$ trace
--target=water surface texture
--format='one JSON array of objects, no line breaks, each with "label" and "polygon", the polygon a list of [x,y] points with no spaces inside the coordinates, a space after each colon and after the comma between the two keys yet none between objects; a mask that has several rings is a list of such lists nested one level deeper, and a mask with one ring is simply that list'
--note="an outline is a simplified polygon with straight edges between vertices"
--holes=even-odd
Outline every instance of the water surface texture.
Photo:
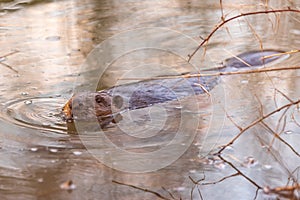
[{"label": "water surface texture", "polygon": [[[201,48],[188,64],[186,60],[196,47],[221,21],[222,14],[219,1],[170,0],[138,1],[105,0],[21,1],[0,0],[0,86],[0,199],[160,199],[154,194],[118,184],[112,180],[155,191],[168,199],[277,199],[271,188],[293,186],[298,182],[300,161],[299,157],[300,109],[295,105],[288,106],[243,132],[254,121],[281,107],[298,100],[300,95],[300,70],[290,70],[221,76],[217,85],[209,92],[137,110],[122,112],[123,120],[99,132],[99,126],[77,124],[70,128],[60,116],[61,108],[74,93],[91,89],[103,89],[156,76],[166,76],[200,72],[204,69],[219,68],[226,59],[247,51],[263,48],[289,51],[300,48],[300,15],[296,13],[286,13],[254,15],[240,18],[228,23],[212,36],[205,48]],[[300,6],[292,1],[223,1],[223,12],[226,19],[242,13],[269,9],[296,8]],[[275,68],[299,66],[299,53],[293,53],[286,59],[265,66]],[[152,27],[159,32],[149,35],[138,32],[119,39],[126,31]],[[216,152],[242,131],[241,136],[222,152],[221,159]],[[100,52],[102,57],[91,57],[89,53],[101,43],[105,46]],[[99,76],[99,67],[94,61],[108,67]],[[152,48],[135,48],[143,42]],[[123,49],[133,50],[120,55]],[[105,64],[103,57],[111,61]],[[199,181],[198,189],[193,181]],[[299,193],[295,192],[287,198]]]}]

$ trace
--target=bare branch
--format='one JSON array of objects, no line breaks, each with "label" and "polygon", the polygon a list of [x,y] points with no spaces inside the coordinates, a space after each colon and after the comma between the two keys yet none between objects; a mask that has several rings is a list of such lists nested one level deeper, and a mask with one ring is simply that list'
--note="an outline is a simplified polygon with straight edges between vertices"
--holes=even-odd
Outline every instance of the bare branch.
[{"label": "bare branch", "polygon": [[[261,122],[273,135],[273,136],[286,145],[299,157],[300,157],[300,155],[290,144],[280,137],[280,135],[278,134],[272,129],[264,122],[263,121]],[[271,145],[272,144],[270,144],[269,149]]]},{"label": "bare branch", "polygon": [[172,193],[167,190],[166,188],[162,187],[163,190],[167,192],[172,199],[176,199],[175,198]]},{"label": "bare branch", "polygon": [[264,193],[269,194],[275,194],[281,197],[292,199],[298,199],[294,191],[296,190],[300,190],[300,184],[298,183],[295,184],[291,186],[278,187],[272,188],[266,187],[263,189]]},{"label": "bare branch", "polygon": [[239,173],[234,173],[236,174],[231,174],[233,175],[226,176],[221,179],[217,181],[212,182],[202,183],[202,185],[210,185],[219,183],[229,178],[234,177],[240,175]]},{"label": "bare branch", "polygon": [[263,44],[262,40],[256,32],[252,25],[251,24],[247,19],[246,21],[251,31],[255,37],[258,41],[260,45],[260,49],[263,50]]},{"label": "bare branch", "polygon": [[248,126],[244,128],[229,142],[221,148],[218,152],[219,155],[226,147],[227,147],[231,145],[246,131],[257,124],[261,122],[265,119],[282,110],[286,108],[288,108],[292,106],[292,105],[296,105],[300,103],[300,99],[296,101],[294,101],[279,108],[267,114],[262,116],[248,125]]},{"label": "bare branch", "polygon": [[263,188],[254,181],[239,170],[235,165],[228,161],[220,155],[219,154],[219,158],[229,165],[240,175],[252,184],[258,189],[262,189]]},{"label": "bare branch", "polygon": [[214,34],[214,33],[222,27],[227,23],[233,20],[243,17],[251,15],[256,15],[273,13],[277,13],[292,12],[300,13],[300,10],[296,9],[287,8],[287,9],[269,10],[259,11],[244,13],[240,14],[225,20],[218,24],[210,33],[199,45],[194,51],[191,55],[190,53],[188,57],[188,63],[192,58],[198,51],[203,45],[207,44],[210,39]]},{"label": "bare branch", "polygon": [[158,198],[166,200],[171,200],[168,198],[163,196],[157,192],[144,188],[139,187],[134,185],[129,184],[120,182],[115,180],[112,180],[112,182],[117,184],[126,186],[136,189],[149,193],[156,195]]},{"label": "bare branch", "polygon": [[241,131],[244,129],[240,126],[235,122],[234,121],[231,116],[230,117],[226,111],[225,112],[227,117],[239,130],[240,131]]},{"label": "bare branch", "polygon": [[191,191],[191,200],[194,199],[192,197],[194,189],[195,189],[196,186],[201,200],[203,200],[202,194],[198,186],[199,186],[199,183],[204,180],[205,180],[205,174],[203,178],[196,181],[190,176],[189,175],[189,179],[194,183],[194,185]]},{"label": "bare branch", "polygon": [[207,74],[188,74],[176,76],[161,76],[149,78],[142,78],[144,77],[136,78],[121,78],[118,80],[150,80],[165,79],[184,78],[200,77],[215,76],[235,75],[246,74],[260,73],[276,71],[293,70],[295,70],[300,69],[300,66],[291,66],[287,67],[274,67],[255,69],[248,70],[238,71],[220,72]]}]

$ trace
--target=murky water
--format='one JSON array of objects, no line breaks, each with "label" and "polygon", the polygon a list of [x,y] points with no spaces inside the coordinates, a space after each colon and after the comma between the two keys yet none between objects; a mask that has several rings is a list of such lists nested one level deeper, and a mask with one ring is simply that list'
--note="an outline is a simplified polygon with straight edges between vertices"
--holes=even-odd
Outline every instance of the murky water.
[{"label": "murky water", "polygon": [[[199,186],[201,196],[196,188],[191,195],[194,184],[190,179],[198,180],[205,177],[204,183],[217,181],[236,172],[233,168],[207,152],[216,152],[220,146],[225,144],[239,132],[238,128],[230,121],[226,114],[241,127],[246,127],[261,116],[298,99],[300,92],[299,70],[278,71],[263,73],[222,76],[221,82],[209,93],[185,99],[179,104],[175,102],[124,114],[124,119],[118,126],[112,125],[100,135],[89,131],[75,135],[61,118],[60,113],[62,106],[75,92],[94,87],[104,88],[129,82],[118,78],[170,75],[196,71],[200,68],[214,68],[227,58],[246,51],[260,48],[260,40],[265,49],[298,50],[300,33],[299,14],[294,13],[250,16],[233,21],[215,33],[206,47],[205,57],[202,48],[189,64],[185,60],[197,45],[192,42],[182,46],[183,41],[194,40],[198,42],[210,32],[221,19],[220,1],[189,1],[171,0],[149,1],[88,0],[80,1],[65,0],[61,1],[0,1],[1,74],[0,85],[1,118],[0,123],[0,199],[156,199],[155,195],[111,182],[114,180],[150,189],[172,199],[163,187],[174,195],[175,199],[206,199],[254,199],[256,187],[241,175],[232,177],[216,184]],[[247,131],[229,148],[224,151],[224,157],[260,186],[279,187],[285,186],[291,177],[298,181],[300,159],[294,151],[299,152],[300,109],[292,106],[285,114],[282,110],[264,121],[267,126],[260,123]],[[90,52],[100,43],[109,40],[111,49],[105,48],[106,58],[115,58],[100,79],[98,67],[86,61]],[[228,14],[226,18],[249,11],[266,9],[262,3],[243,1],[224,1],[224,13]],[[186,36],[179,39],[167,31],[148,35],[138,32],[123,40],[109,38],[125,31],[148,27],[160,27],[172,29]],[[134,49],[137,41],[148,41],[150,37],[163,46],[181,48],[175,53],[162,48],[140,49],[118,56],[125,46]],[[298,66],[299,54],[293,54],[286,60],[278,62],[270,67]],[[269,3],[269,8],[297,7],[286,1],[277,1]],[[119,148],[135,154],[131,157],[112,149],[105,138]],[[60,185],[70,179],[76,187],[68,191]],[[276,139],[270,129],[278,133],[290,146]],[[259,190],[257,199],[272,198]],[[148,171],[144,173],[129,173],[129,172]],[[151,157],[147,156],[152,152],[156,153]],[[4,58],[6,53],[14,53]],[[167,147],[166,151],[158,151]]]}]

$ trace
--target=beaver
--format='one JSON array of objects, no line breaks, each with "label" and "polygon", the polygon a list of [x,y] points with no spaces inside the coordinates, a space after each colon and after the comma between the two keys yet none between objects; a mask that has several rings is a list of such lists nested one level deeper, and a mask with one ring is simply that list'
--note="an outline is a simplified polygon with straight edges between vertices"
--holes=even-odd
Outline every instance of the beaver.
[{"label": "beaver", "polygon": [[172,79],[140,81],[140,82],[127,84],[118,86],[97,92],[86,92],[75,94],[65,105],[62,110],[64,118],[67,122],[72,122],[73,120],[90,121],[96,117],[103,128],[111,122],[116,123],[122,119],[120,113],[125,110],[133,110],[148,107],[155,104],[167,102],[168,101],[179,100],[184,97],[201,94],[210,91],[219,82],[219,77],[214,77],[208,76],[210,77],[177,78]]},{"label": "beaver", "polygon": [[[96,117],[101,127],[104,128],[111,123],[116,123],[122,120],[121,112],[125,110],[131,110],[143,108],[151,106],[155,104],[178,100],[184,97],[200,94],[211,91],[218,83],[221,77],[215,76],[207,76],[201,77],[180,78],[149,80],[117,86],[96,92],[85,92],[73,95],[67,102],[62,109],[63,117],[68,123],[72,123],[73,120],[88,121]],[[270,50],[265,50],[263,51],[252,51],[240,54],[234,57],[226,59],[221,67],[213,70],[226,71],[236,69],[238,70],[247,67],[259,67],[284,57],[281,55],[282,51]],[[270,56],[265,59],[263,58],[266,56]]]}]

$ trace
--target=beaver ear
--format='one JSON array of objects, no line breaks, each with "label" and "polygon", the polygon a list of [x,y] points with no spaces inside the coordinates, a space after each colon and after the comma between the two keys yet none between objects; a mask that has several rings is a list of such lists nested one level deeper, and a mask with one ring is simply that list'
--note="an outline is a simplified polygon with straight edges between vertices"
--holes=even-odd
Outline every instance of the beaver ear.
[{"label": "beaver ear", "polygon": [[123,105],[123,98],[121,96],[117,95],[113,97],[112,101],[114,106],[118,109],[120,109]]}]

